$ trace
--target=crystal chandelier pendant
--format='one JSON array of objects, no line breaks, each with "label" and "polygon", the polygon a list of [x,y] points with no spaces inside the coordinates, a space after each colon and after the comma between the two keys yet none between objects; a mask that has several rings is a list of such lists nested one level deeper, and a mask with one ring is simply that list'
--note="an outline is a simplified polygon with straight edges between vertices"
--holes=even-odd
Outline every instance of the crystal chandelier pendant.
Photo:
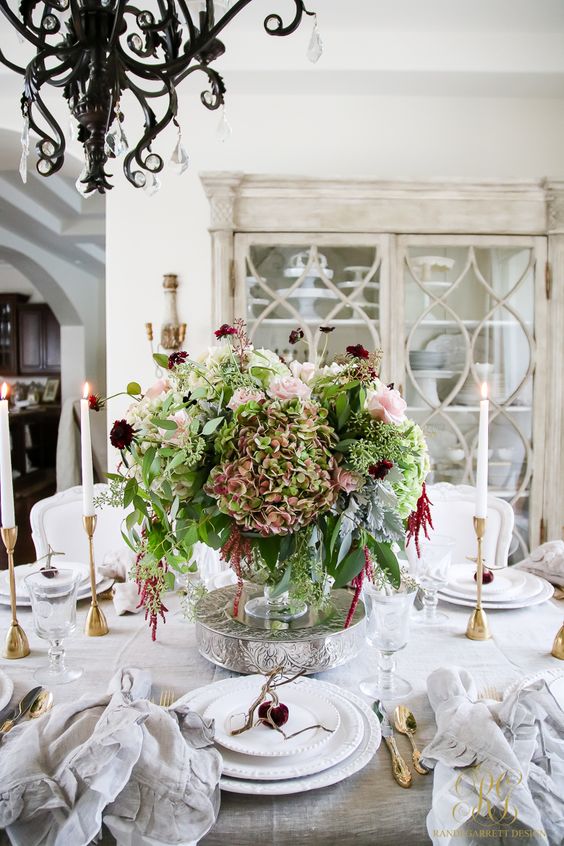
[{"label": "crystal chandelier pendant", "polygon": [[71,113],[69,120],[69,139],[72,141],[78,140],[78,132],[79,124]]},{"label": "crystal chandelier pendant", "polygon": [[219,141],[223,143],[229,140],[231,136],[233,131],[231,125],[227,119],[225,106],[222,106],[222,112],[221,117],[217,129],[217,136]]},{"label": "crystal chandelier pendant", "polygon": [[87,166],[85,165],[78,178],[75,183],[75,186],[78,192],[84,199],[88,199],[92,196],[94,192],[87,192],[87,185],[82,180],[86,179],[87,173]]},{"label": "crystal chandelier pendant", "polygon": [[129,148],[128,142],[122,127],[119,117],[119,112],[117,112],[115,121],[110,129],[106,134],[105,139],[105,149],[106,155],[116,158],[126,153]]},{"label": "crystal chandelier pendant", "polygon": [[27,181],[27,164],[29,153],[29,119],[28,115],[25,115],[23,124],[21,140],[22,151],[19,168],[19,172],[24,185]]},{"label": "crystal chandelier pendant", "polygon": [[319,60],[323,52],[323,43],[318,29],[317,14],[314,17],[314,25],[310,40],[306,54],[310,62],[315,63]]},{"label": "crystal chandelier pendant", "polygon": [[170,158],[170,162],[173,170],[179,175],[185,172],[189,166],[189,157],[187,152],[182,143],[182,137],[179,129],[178,134],[177,142]]},{"label": "crystal chandelier pendant", "polygon": [[149,174],[142,189],[150,196],[152,196],[160,190],[161,186],[161,182],[159,178],[154,174]]}]

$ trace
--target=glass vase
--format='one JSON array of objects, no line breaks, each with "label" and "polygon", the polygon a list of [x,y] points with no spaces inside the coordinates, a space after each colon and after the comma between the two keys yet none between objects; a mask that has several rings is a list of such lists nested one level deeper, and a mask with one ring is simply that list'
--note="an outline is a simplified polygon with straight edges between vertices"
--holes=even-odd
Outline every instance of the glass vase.
[{"label": "glass vase", "polygon": [[245,612],[250,618],[254,617],[263,620],[289,622],[304,616],[307,612],[308,608],[306,603],[301,601],[290,598],[289,591],[276,594],[275,589],[265,584],[262,596],[258,596],[248,600],[245,606]]}]

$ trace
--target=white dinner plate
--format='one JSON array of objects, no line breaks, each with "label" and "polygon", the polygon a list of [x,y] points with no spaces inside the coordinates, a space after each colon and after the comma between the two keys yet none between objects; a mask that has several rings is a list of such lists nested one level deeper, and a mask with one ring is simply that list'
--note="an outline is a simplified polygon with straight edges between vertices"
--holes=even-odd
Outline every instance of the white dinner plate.
[{"label": "white dinner plate", "polygon": [[[103,578],[96,583],[96,593],[98,595],[109,589],[114,584],[114,579],[107,578]],[[89,582],[79,584],[77,595],[77,602],[90,597],[90,587]],[[31,607],[31,602],[29,596],[21,596],[17,593],[17,607]],[[10,605],[10,595],[0,594],[0,605]]]},{"label": "white dinner plate", "polygon": [[[44,561],[39,561],[28,564],[20,565],[14,568],[14,572],[16,584],[16,595],[29,598],[29,594],[25,580],[27,576],[37,572],[46,566]],[[54,566],[58,566],[62,569],[76,569],[81,575],[81,580],[80,585],[87,582],[89,577],[89,569],[87,565],[79,562],[63,562],[58,559]],[[10,592],[9,583],[9,571],[5,570],[0,573],[0,595],[9,597]]]},{"label": "white dinner plate", "polygon": [[[256,698],[264,681],[261,677],[239,686],[214,701],[206,710],[203,716],[207,720],[213,719],[215,723],[215,741],[222,746],[244,755],[267,757],[277,757],[295,755],[310,751],[326,743],[339,726],[340,720],[339,712],[331,702],[300,680],[284,686],[280,693],[280,701],[288,705],[289,713],[288,722],[281,728],[287,736],[299,732],[304,732],[286,740],[282,733],[260,723],[242,734],[232,735],[231,729],[241,727],[250,706]],[[326,727],[327,731],[322,728],[314,728],[308,731],[302,730],[317,725]],[[255,711],[255,724],[258,715]]]},{"label": "white dinner plate", "polygon": [[[484,600],[482,604],[485,610],[510,610],[535,606],[544,603],[554,595],[554,587],[545,580],[535,576],[540,582],[539,592],[534,595],[527,598],[517,598],[507,602],[497,601],[493,599],[489,600]],[[456,597],[440,592],[439,591],[438,598],[451,604],[460,605],[468,607],[474,607],[476,600]]]},{"label": "white dinner plate", "polygon": [[9,677],[4,672],[0,670],[0,711],[8,705],[11,699],[13,692],[13,683]]},{"label": "white dinner plate", "polygon": [[[293,778],[268,781],[262,781],[222,776],[220,783],[221,789],[230,792],[248,795],[287,795],[305,792],[335,784],[363,769],[373,757],[381,742],[380,724],[374,714],[365,702],[357,696],[342,688],[325,682],[316,682],[312,680],[304,680],[323,686],[324,695],[344,698],[356,708],[360,714],[363,722],[363,737],[357,748],[346,758],[339,763],[320,772]],[[189,703],[203,692],[203,687],[186,695],[181,701]],[[234,680],[228,679],[215,685],[218,693],[221,686]]]},{"label": "white dinner plate", "polygon": [[[314,749],[296,756],[284,756],[274,760],[265,758],[243,755],[222,747],[220,751],[223,759],[223,774],[230,777],[251,780],[275,780],[295,778],[318,773],[341,762],[356,750],[364,735],[364,721],[358,708],[344,697],[326,689],[323,692],[339,711],[340,723],[338,728],[323,747]],[[216,685],[210,685],[203,689],[201,694],[190,700],[191,707],[202,716],[208,706],[217,697]]]},{"label": "white dinner plate", "polygon": [[[498,601],[506,601],[521,595],[527,583],[525,572],[508,568],[494,571],[494,578],[492,582],[483,584],[482,593],[483,598]],[[452,566],[449,571],[447,586],[442,590],[454,596],[473,599],[476,593],[476,581],[474,577],[476,570],[475,564],[460,563]],[[524,593],[530,592],[530,587]]]}]

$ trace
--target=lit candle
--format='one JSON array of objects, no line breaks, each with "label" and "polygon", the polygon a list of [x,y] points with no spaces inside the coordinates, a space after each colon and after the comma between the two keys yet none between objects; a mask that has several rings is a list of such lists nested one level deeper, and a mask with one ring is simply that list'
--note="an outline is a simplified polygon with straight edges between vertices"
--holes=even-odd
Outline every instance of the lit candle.
[{"label": "lit candle", "polygon": [[488,421],[489,411],[488,388],[487,383],[483,383],[481,387],[481,395],[479,421],[476,480],[476,501],[475,516],[481,518],[487,517],[488,477]]},{"label": "lit candle", "polygon": [[1,389],[0,412],[0,493],[2,528],[15,528],[15,517],[12,472],[9,420],[8,385],[4,382]]},{"label": "lit candle", "polygon": [[93,486],[93,472],[89,404],[89,384],[85,383],[84,388],[83,399],[81,399],[81,454],[82,474],[83,516],[93,516],[95,512],[93,500],[94,493]]}]

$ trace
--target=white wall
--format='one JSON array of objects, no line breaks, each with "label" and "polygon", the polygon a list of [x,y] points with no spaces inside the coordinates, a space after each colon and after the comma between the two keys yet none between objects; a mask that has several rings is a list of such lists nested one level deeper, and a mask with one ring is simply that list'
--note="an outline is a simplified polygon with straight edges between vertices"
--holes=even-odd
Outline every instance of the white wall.
[{"label": "white wall", "polygon": [[[164,272],[180,274],[179,317],[188,323],[186,349],[195,354],[211,340],[209,209],[197,172],[215,170],[348,176],[370,175],[382,178],[483,177],[564,177],[564,102],[557,99],[407,97],[284,95],[272,97],[236,94],[229,99],[228,115],[234,133],[225,145],[216,140],[217,114],[209,114],[197,104],[194,92],[183,92],[180,112],[192,168],[181,177],[164,172],[160,193],[150,197],[119,180],[119,186],[109,194],[107,206],[107,295],[108,393],[117,392],[132,378],[145,384],[154,377],[144,330],[145,320],[159,321],[163,302],[160,286]],[[113,419],[124,406],[117,400],[109,416]],[[158,150],[166,155],[166,142]],[[167,138],[170,149],[175,138]]]}]

